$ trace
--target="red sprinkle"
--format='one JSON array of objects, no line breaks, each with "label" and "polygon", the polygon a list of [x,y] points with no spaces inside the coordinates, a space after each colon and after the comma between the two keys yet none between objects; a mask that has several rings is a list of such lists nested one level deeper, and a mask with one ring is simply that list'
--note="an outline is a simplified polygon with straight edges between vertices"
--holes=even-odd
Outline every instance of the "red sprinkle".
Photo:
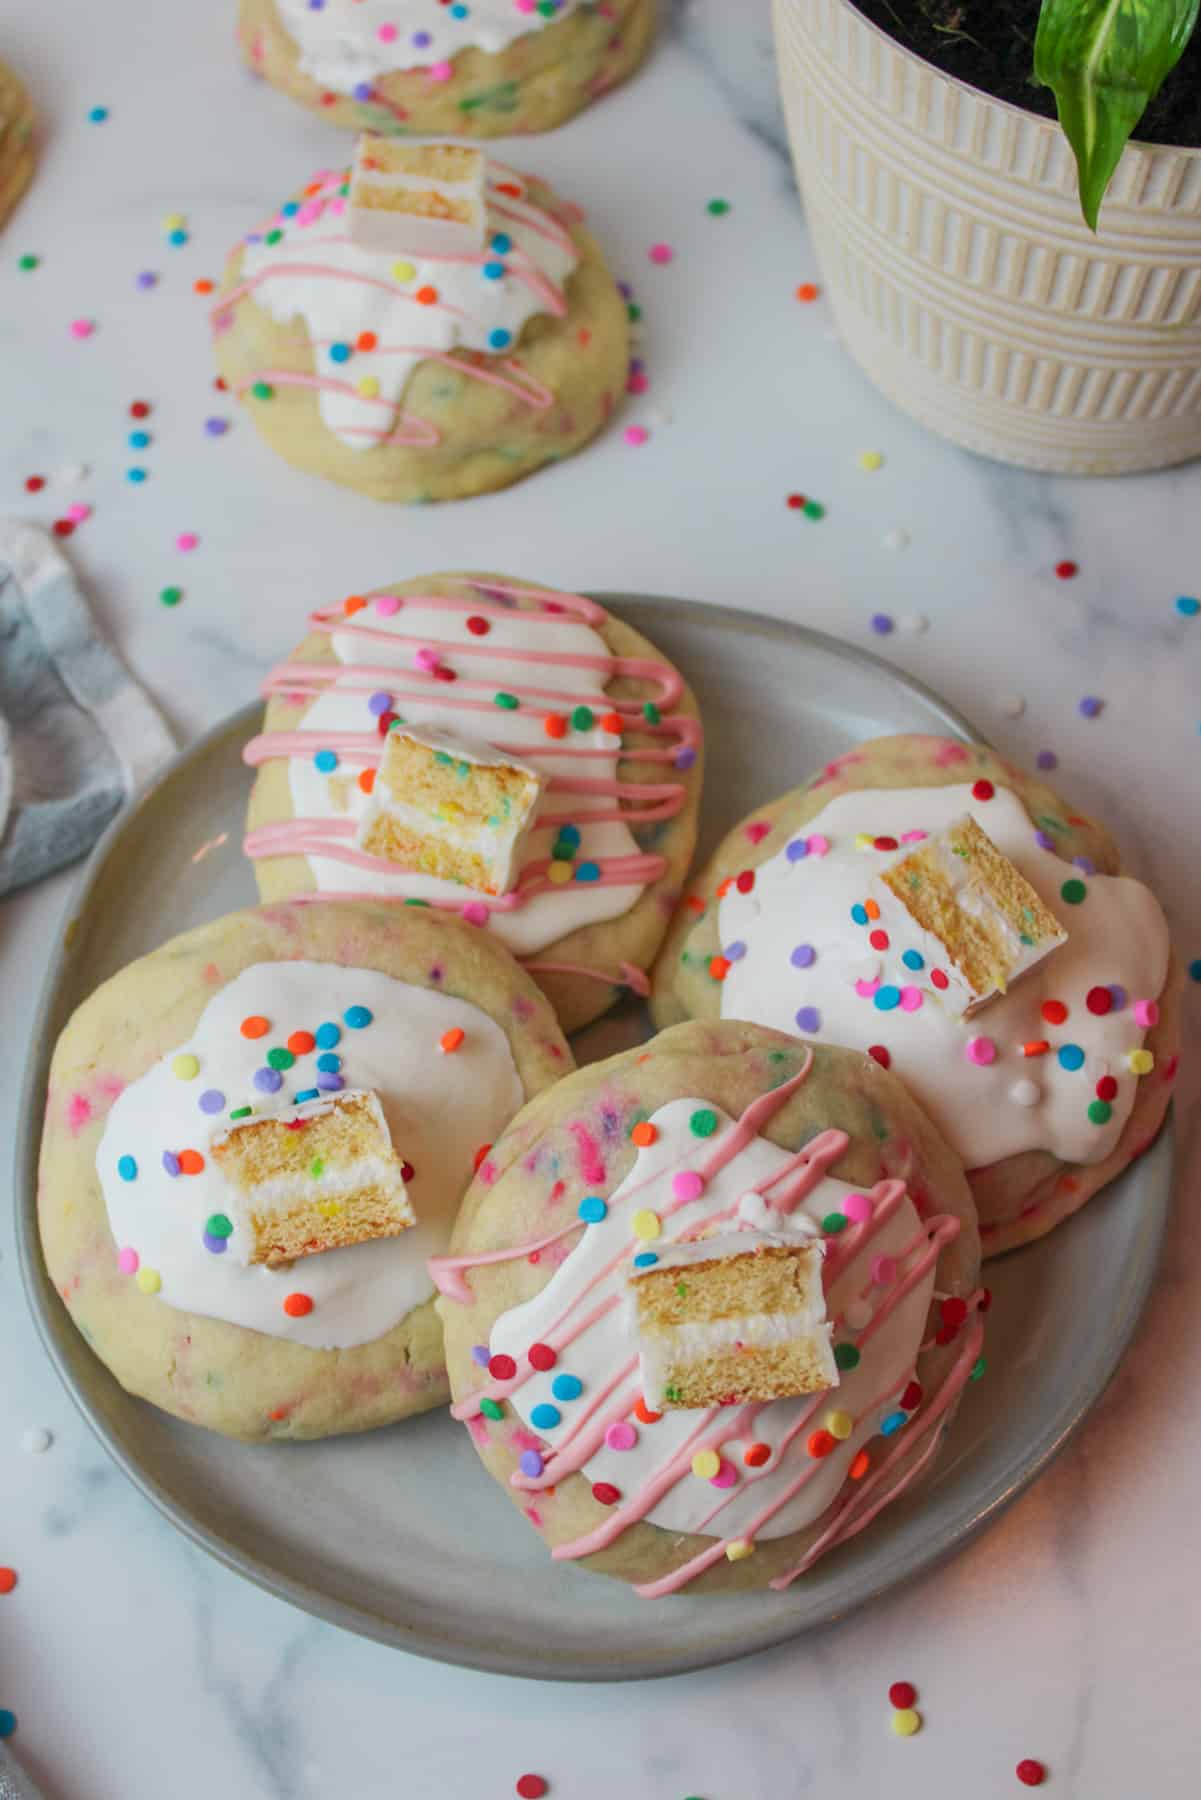
[{"label": "red sprinkle", "polygon": [[129,410],[130,416],[141,420],[150,414],[151,410],[150,404],[143,401],[136,401],[130,404]]},{"label": "red sprinkle", "polygon": [[983,1288],[980,1292],[980,1296],[977,1302],[977,1310],[981,1313],[985,1313],[990,1309],[992,1302],[992,1293],[990,1288]]},{"label": "red sprinkle", "polygon": [[402,1179],[407,1183],[411,1182],[414,1178],[415,1174],[415,1170],[413,1165],[409,1161],[405,1160],[402,1164]]},{"label": "red sprinkle", "polygon": [[490,1358],[488,1365],[488,1373],[495,1381],[510,1381],[516,1375],[516,1364],[513,1358],[507,1354],[499,1353]]},{"label": "red sprinkle", "polygon": [[56,536],[64,538],[71,536],[75,530],[75,525],[73,521],[67,518],[61,518],[53,522],[52,529]]},{"label": "red sprinkle", "polygon": [[593,1483],[592,1490],[593,1497],[601,1504],[608,1506],[616,1503],[621,1497],[620,1490],[611,1483],[603,1482]]},{"label": "red sprinkle", "polygon": [[917,1690],[912,1683],[905,1681],[900,1681],[892,1684],[888,1690],[890,1703],[894,1708],[902,1710],[910,1708],[914,1705],[917,1698]]},{"label": "red sprinkle", "polygon": [[16,1571],[9,1567],[0,1567],[0,1595],[5,1595],[13,1591],[17,1583],[17,1576]]},{"label": "red sprinkle", "polygon": [[1102,986],[1094,986],[1088,990],[1086,997],[1086,1005],[1089,1012],[1099,1016],[1105,1015],[1111,1010],[1113,1003],[1113,998],[1109,988]]},{"label": "red sprinkle", "polygon": [[995,791],[993,783],[986,779],[979,779],[973,784],[972,791],[973,798],[979,801],[988,801],[994,797]]},{"label": "red sprinkle", "polygon": [[45,478],[38,475],[32,475],[26,478],[24,485],[27,492],[34,493],[40,491],[45,485]]},{"label": "red sprinkle", "polygon": [[770,1459],[771,1451],[767,1444],[760,1442],[754,1442],[747,1447],[743,1454],[744,1463],[751,1467],[760,1467]]},{"label": "red sprinkle", "polygon": [[[920,1383],[916,1380],[911,1380],[906,1387],[901,1397],[900,1405],[903,1409],[910,1412],[914,1411],[921,1403],[923,1396],[923,1390]],[[903,1703],[907,1705],[912,1705],[912,1701]]]},{"label": "red sprinkle", "polygon": [[1104,1076],[1098,1080],[1095,1091],[1098,1099],[1105,1101],[1111,1101],[1116,1097],[1118,1090],[1118,1084],[1115,1078],[1111,1076]]},{"label": "red sprinkle", "polygon": [[869,942],[872,948],[882,951],[888,949],[890,945],[888,933],[881,929],[875,929],[869,935]]},{"label": "red sprinkle", "polygon": [[283,1302],[283,1309],[288,1316],[298,1318],[305,1316],[313,1310],[314,1303],[308,1295],[297,1292],[288,1295]]},{"label": "red sprinkle", "polygon": [[899,847],[898,840],[891,836],[876,836],[874,840],[874,848],[878,851],[893,851]]},{"label": "red sprinkle", "polygon": [[745,894],[753,890],[755,883],[755,874],[753,870],[744,870],[738,874],[735,884],[738,892]]},{"label": "red sprinkle", "polygon": [[557,1359],[557,1354],[551,1347],[543,1343],[539,1342],[532,1345],[527,1353],[529,1362],[534,1369],[540,1371],[545,1371],[555,1366]]},{"label": "red sprinkle", "polygon": [[1059,579],[1066,580],[1075,577],[1078,572],[1078,564],[1073,560],[1065,559],[1055,565],[1055,574]]},{"label": "red sprinkle", "polygon": [[1019,1781],[1026,1786],[1035,1786],[1042,1785],[1046,1777],[1046,1767],[1034,1758],[1024,1758],[1017,1764],[1015,1772]]},{"label": "red sprinkle", "polygon": [[882,1067],[888,1069],[891,1063],[891,1054],[884,1045],[873,1045],[868,1048],[868,1055]]},{"label": "red sprinkle", "polygon": [[799,493],[792,493],[787,496],[787,504],[790,509],[802,509],[806,503],[806,496]]},{"label": "red sprinkle", "polygon": [[542,1776],[532,1773],[527,1773],[519,1777],[515,1785],[515,1791],[521,1800],[541,1800],[549,1791],[547,1782]]},{"label": "red sprinkle", "polygon": [[1041,1015],[1048,1023],[1058,1025],[1067,1021],[1069,1009],[1064,1002],[1056,1000],[1048,1000],[1041,1003]]},{"label": "red sprinkle", "polygon": [[471,615],[465,621],[467,630],[473,635],[482,636],[489,634],[491,629],[490,622],[484,617],[477,615]]},{"label": "red sprinkle", "polygon": [[937,968],[931,970],[931,981],[934,987],[939,990],[945,990],[949,984],[949,979],[945,972]]},{"label": "red sprinkle", "polygon": [[393,712],[389,711],[380,715],[377,721],[377,732],[381,737],[386,736],[392,725],[397,721],[398,715]]},{"label": "red sprinkle", "polygon": [[477,1173],[492,1147],[491,1143],[480,1146],[476,1151],[473,1158],[473,1170]]},{"label": "red sprinkle", "polygon": [[967,1304],[962,1298],[951,1297],[942,1301],[940,1307],[940,1314],[943,1324],[948,1327],[958,1327],[967,1319]]}]

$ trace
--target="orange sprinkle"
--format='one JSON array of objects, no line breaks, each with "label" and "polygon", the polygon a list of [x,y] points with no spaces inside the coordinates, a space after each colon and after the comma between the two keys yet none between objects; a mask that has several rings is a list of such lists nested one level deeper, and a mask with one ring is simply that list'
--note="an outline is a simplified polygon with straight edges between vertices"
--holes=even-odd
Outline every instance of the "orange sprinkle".
[{"label": "orange sprinkle", "polygon": [[212,280],[204,278],[199,278],[193,282],[193,291],[199,295],[207,295],[213,292],[214,288],[214,284]]},{"label": "orange sprinkle", "polygon": [[356,337],[356,348],[363,352],[369,352],[375,349],[379,343],[376,333],[369,331],[363,331]]},{"label": "orange sprinkle", "polygon": [[688,895],[684,902],[686,909],[695,913],[703,913],[706,908],[706,904],[703,898],[698,895]]},{"label": "orange sprinkle", "polygon": [[496,183],[498,192],[512,198],[521,199],[524,195],[524,190],[520,184],[512,182]]},{"label": "orange sprinkle", "polygon": [[243,1020],[240,1027],[241,1035],[248,1039],[257,1039],[266,1035],[270,1028],[270,1021],[261,1015],[251,1015]]},{"label": "orange sprinkle", "polygon": [[577,333],[577,341],[582,348],[586,348],[590,345],[592,338],[592,333],[590,329],[586,327],[581,327]]},{"label": "orange sprinkle", "polygon": [[1059,1178],[1056,1185],[1059,1190],[1070,1193],[1076,1192],[1080,1185],[1079,1180],[1075,1176],[1066,1175]]},{"label": "orange sprinkle", "polygon": [[458,1051],[465,1039],[465,1031],[460,1027],[453,1027],[444,1032],[440,1037],[439,1046],[441,1053],[450,1054]]},{"label": "orange sprinkle", "polygon": [[644,1424],[650,1424],[661,1421],[662,1413],[651,1410],[647,1405],[644,1397],[640,1396],[635,1404],[634,1411],[640,1422]]},{"label": "orange sprinkle", "polygon": [[1042,1017],[1049,1023],[1057,1025],[1064,1023],[1068,1017],[1068,1008],[1062,1001],[1054,1000],[1047,1000],[1042,1003],[1041,1008]]},{"label": "orange sprinkle", "polygon": [[181,1173],[188,1175],[197,1175],[204,1171],[205,1165],[205,1159],[201,1153],[193,1149],[184,1149],[178,1153],[178,1162]]},{"label": "orange sprinkle", "polygon": [[288,1414],[288,1409],[282,1407],[271,1410],[268,1415],[269,1419],[275,1422],[280,1422],[287,1418]]},{"label": "orange sprinkle", "polygon": [[754,1442],[747,1447],[743,1454],[744,1463],[751,1467],[760,1467],[770,1459],[771,1451],[767,1444],[760,1442]]},{"label": "orange sprinkle", "polygon": [[656,1142],[658,1135],[657,1127],[648,1121],[641,1121],[634,1126],[631,1132],[631,1140],[639,1147],[648,1147]]},{"label": "orange sprinkle", "polygon": [[376,777],[376,769],[368,768],[361,771],[357,778],[358,785],[365,794],[372,794]]},{"label": "orange sprinkle", "polygon": [[728,974],[731,965],[728,959],[721,955],[715,955],[709,960],[708,973],[715,981],[724,981]]},{"label": "orange sprinkle", "polygon": [[610,734],[621,734],[624,722],[620,714],[611,712],[603,716],[600,722],[603,730]]},{"label": "orange sprinkle", "polygon": [[820,291],[816,284],[806,282],[799,285],[796,290],[796,298],[803,303],[811,303],[817,299]]},{"label": "orange sprinkle", "polygon": [[880,908],[877,902],[869,898],[864,901],[864,909],[869,919],[873,920],[878,920],[880,916]]},{"label": "orange sprinkle", "polygon": [[0,1595],[8,1594],[13,1591],[17,1583],[17,1576],[16,1571],[9,1567],[0,1567]]},{"label": "orange sprinkle", "polygon": [[288,1316],[298,1318],[305,1316],[313,1310],[314,1302],[307,1294],[295,1292],[288,1295],[283,1302],[283,1309]]},{"label": "orange sprinkle", "polygon": [[543,728],[546,735],[554,739],[561,739],[566,735],[568,728],[568,722],[565,715],[553,713],[543,717]]},{"label": "orange sprinkle", "polygon": [[429,285],[424,285],[416,291],[415,298],[421,305],[432,305],[437,303],[439,297],[437,289]]},{"label": "orange sprinkle", "polygon": [[825,1457],[836,1448],[837,1441],[830,1432],[824,1429],[811,1433],[807,1441],[807,1450],[811,1457],[818,1458]]},{"label": "orange sprinkle", "polygon": [[318,193],[322,185],[320,181],[312,181],[304,187],[303,191],[304,197],[310,197]]},{"label": "orange sprinkle", "polygon": [[295,1055],[305,1055],[311,1052],[316,1046],[315,1036],[307,1030],[298,1030],[289,1035],[286,1041],[288,1050]]},{"label": "orange sprinkle", "polygon": [[720,899],[724,898],[733,882],[733,876],[726,876],[718,885],[715,891],[716,898]]},{"label": "orange sprinkle", "polygon": [[1048,1040],[1033,1040],[1022,1044],[1022,1054],[1026,1057],[1037,1057],[1047,1054],[1051,1048]]},{"label": "orange sprinkle", "polygon": [[355,594],[346,598],[343,603],[343,610],[346,615],[351,616],[364,609],[367,604],[366,597]]},{"label": "orange sprinkle", "polygon": [[866,1450],[861,1449],[856,1455],[851,1464],[848,1473],[851,1480],[857,1481],[862,1479],[868,1471],[870,1464],[870,1459]]}]

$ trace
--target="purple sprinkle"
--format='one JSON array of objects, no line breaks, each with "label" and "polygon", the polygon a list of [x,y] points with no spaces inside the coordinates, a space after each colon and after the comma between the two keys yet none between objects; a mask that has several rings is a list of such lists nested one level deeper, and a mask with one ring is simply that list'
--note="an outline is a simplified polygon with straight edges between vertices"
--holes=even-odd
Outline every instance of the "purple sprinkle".
[{"label": "purple sprinkle", "polygon": [[1095,696],[1085,696],[1078,702],[1078,711],[1082,717],[1090,719],[1099,715],[1102,710],[1104,703],[1101,699]]},{"label": "purple sprinkle", "polygon": [[146,291],[156,287],[159,278],[156,273],[151,271],[141,271],[136,278],[136,286],[141,290]]},{"label": "purple sprinkle", "polygon": [[692,768],[697,760],[697,753],[694,747],[684,746],[677,751],[674,758],[674,765],[678,771],[685,771]]},{"label": "purple sprinkle", "polygon": [[792,951],[790,960],[793,966],[804,969],[812,966],[816,959],[816,952],[812,945],[806,943],[799,946]]},{"label": "purple sprinkle", "polygon": [[894,622],[891,616],[881,613],[872,614],[870,622],[870,627],[873,633],[880,635],[887,635],[892,633],[894,629]]},{"label": "purple sprinkle", "polygon": [[432,40],[429,32],[420,30],[412,34],[412,43],[415,48],[419,49],[423,49],[428,47]]},{"label": "purple sprinkle", "polygon": [[345,1085],[343,1077],[336,1073],[323,1071],[318,1074],[316,1085],[320,1090],[330,1092],[341,1091]]},{"label": "purple sprinkle", "polygon": [[168,1176],[177,1177],[180,1173],[180,1164],[178,1156],[167,1149],[162,1155],[162,1165]]},{"label": "purple sprinkle", "polygon": [[1112,1002],[1112,1010],[1117,1011],[1124,1010],[1128,1003],[1128,993],[1120,984],[1110,984],[1108,988]]},{"label": "purple sprinkle", "polygon": [[360,102],[367,102],[371,101],[373,93],[372,85],[368,82],[360,82],[355,84],[352,93],[354,99]]},{"label": "purple sprinkle", "polygon": [[1077,867],[1083,873],[1088,876],[1096,875],[1096,866],[1089,857],[1079,855],[1072,858],[1073,866]]},{"label": "purple sprinkle", "polygon": [[805,859],[809,854],[807,838],[796,838],[787,845],[785,854],[788,861],[794,863]]},{"label": "purple sprinkle", "polygon": [[392,709],[392,695],[382,691],[377,691],[371,695],[368,701],[368,710],[374,716],[378,717]]},{"label": "purple sprinkle", "polygon": [[745,956],[747,946],[744,941],[735,941],[724,948],[722,953],[728,962],[737,962]]},{"label": "purple sprinkle", "polygon": [[632,357],[629,363],[629,372],[633,374],[645,373],[645,359],[638,357]]},{"label": "purple sprinkle", "polygon": [[202,1235],[204,1246],[208,1251],[214,1254],[224,1254],[227,1248],[227,1238],[217,1237],[205,1230]]},{"label": "purple sprinkle", "polygon": [[618,292],[627,300],[631,299],[633,291],[631,285],[623,281],[617,283]]},{"label": "purple sprinkle", "polygon": [[486,1367],[490,1360],[490,1351],[487,1345],[479,1344],[472,1347],[471,1354],[472,1360],[477,1366]]},{"label": "purple sprinkle", "polygon": [[1053,751],[1043,750],[1038,753],[1036,760],[1036,765],[1039,770],[1046,771],[1055,769],[1058,765],[1058,757]]},{"label": "purple sprinkle", "polygon": [[229,420],[214,416],[205,420],[205,433],[214,437],[223,435],[229,430]]},{"label": "purple sprinkle", "polygon": [[253,1077],[253,1085],[257,1090],[267,1093],[277,1093],[282,1085],[282,1074],[267,1065],[256,1070]]},{"label": "purple sprinkle", "polygon": [[820,1029],[821,1017],[819,1010],[811,1006],[806,1006],[798,1010],[795,1016],[798,1027],[804,1032],[816,1032]]},{"label": "purple sprinkle", "polygon": [[1055,849],[1055,844],[1053,838],[1046,831],[1038,830],[1035,835],[1036,841],[1040,848],[1050,851]]},{"label": "purple sprinkle", "polygon": [[200,1095],[198,1103],[200,1110],[207,1114],[213,1114],[222,1111],[225,1105],[225,1096],[220,1090],[210,1089],[205,1091]]},{"label": "purple sprinkle", "polygon": [[526,1450],[521,1455],[519,1462],[519,1467],[522,1473],[529,1477],[536,1478],[542,1474],[544,1466],[542,1455],[535,1450]]}]

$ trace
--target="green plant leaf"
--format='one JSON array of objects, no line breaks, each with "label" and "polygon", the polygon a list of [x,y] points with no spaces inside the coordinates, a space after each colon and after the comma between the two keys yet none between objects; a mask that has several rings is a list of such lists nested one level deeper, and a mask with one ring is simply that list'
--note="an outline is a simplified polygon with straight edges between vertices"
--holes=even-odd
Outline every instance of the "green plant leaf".
[{"label": "green plant leaf", "polygon": [[1033,58],[1036,81],[1054,90],[1060,123],[1076,156],[1081,206],[1086,221],[1095,232],[1101,203],[1124,147],[1154,95],[1187,46],[1196,23],[1201,0],[1042,0]]}]

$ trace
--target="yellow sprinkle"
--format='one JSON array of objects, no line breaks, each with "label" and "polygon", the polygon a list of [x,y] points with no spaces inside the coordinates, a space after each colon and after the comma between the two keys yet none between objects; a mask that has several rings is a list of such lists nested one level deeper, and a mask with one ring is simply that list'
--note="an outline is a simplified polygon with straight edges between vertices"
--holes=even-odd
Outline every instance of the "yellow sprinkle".
[{"label": "yellow sprinkle", "polygon": [[406,282],[414,278],[416,271],[415,266],[410,262],[402,260],[395,262],[392,266],[392,274],[397,281]]},{"label": "yellow sprinkle", "polygon": [[200,1064],[198,1058],[192,1053],[181,1053],[172,1060],[172,1073],[181,1080],[192,1080],[199,1074]]},{"label": "yellow sprinkle", "polygon": [[647,1241],[657,1239],[661,1231],[661,1222],[659,1217],[654,1211],[643,1209],[634,1214],[631,1227],[638,1238]]},{"label": "yellow sprinkle", "polygon": [[884,457],[877,451],[865,451],[858,456],[858,467],[865,472],[875,472],[883,465]]},{"label": "yellow sprinkle", "polygon": [[162,230],[169,231],[184,229],[186,225],[186,216],[178,213],[172,213],[164,217],[162,221]]},{"label": "yellow sprinkle", "polygon": [[562,861],[556,861],[551,863],[547,873],[547,879],[554,885],[561,885],[572,880],[573,871],[571,865]]},{"label": "yellow sprinkle", "polygon": [[832,1436],[839,1440],[844,1440],[849,1437],[853,1429],[853,1420],[847,1412],[840,1410],[832,1410],[825,1416],[825,1426]]},{"label": "yellow sprinkle", "polygon": [[907,1708],[893,1711],[891,1722],[891,1729],[894,1735],[901,1737],[909,1737],[921,1730],[922,1722],[921,1714],[915,1709]]},{"label": "yellow sprinkle", "polygon": [[697,1451],[692,1457],[691,1466],[693,1474],[701,1479],[709,1480],[718,1474],[721,1465],[720,1458],[716,1451],[709,1449]]},{"label": "yellow sprinkle", "polygon": [[324,1218],[333,1218],[344,1210],[343,1203],[332,1201],[319,1202],[318,1210]]},{"label": "yellow sprinkle", "polygon": [[874,839],[872,835],[864,833],[857,833],[855,837],[855,847],[860,850],[868,850],[874,848]]},{"label": "yellow sprinkle", "polygon": [[1128,1068],[1135,1074],[1140,1076],[1150,1073],[1156,1064],[1153,1054],[1146,1049],[1140,1048],[1128,1053],[1126,1060]]},{"label": "yellow sprinkle", "polygon": [[736,1539],[726,1544],[725,1555],[730,1562],[735,1562],[744,1559],[752,1554],[755,1547],[753,1541],[746,1539]]},{"label": "yellow sprinkle", "polygon": [[367,376],[359,380],[357,384],[357,393],[366,398],[372,398],[377,396],[379,392],[379,381],[374,377]]},{"label": "yellow sprinkle", "polygon": [[153,1295],[161,1289],[161,1276],[157,1271],[147,1267],[140,1267],[135,1276],[135,1282],[140,1291],[148,1295]]}]

